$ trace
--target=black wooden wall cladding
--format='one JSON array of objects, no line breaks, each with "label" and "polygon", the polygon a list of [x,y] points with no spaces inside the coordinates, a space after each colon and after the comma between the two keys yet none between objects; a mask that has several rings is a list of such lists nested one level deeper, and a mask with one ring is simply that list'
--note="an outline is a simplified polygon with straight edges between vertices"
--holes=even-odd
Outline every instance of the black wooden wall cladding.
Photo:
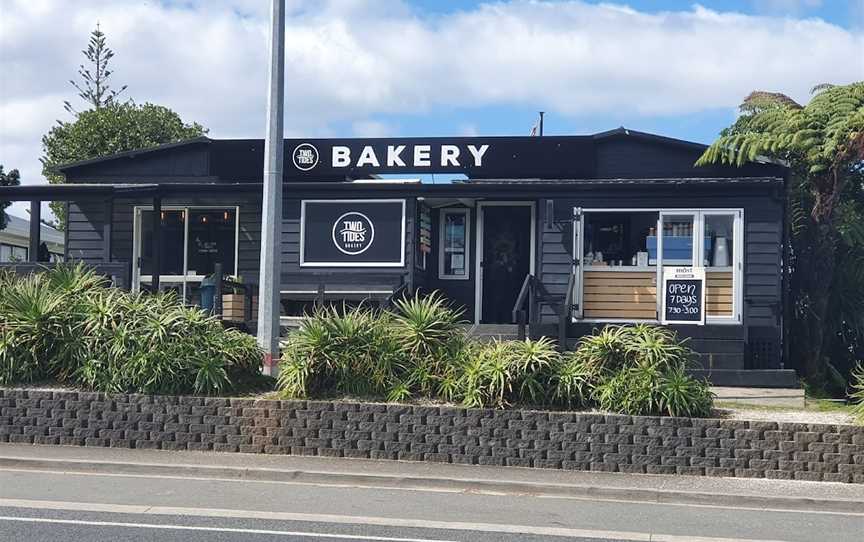
[{"label": "black wooden wall cladding", "polygon": [[342,267],[402,267],[405,263],[405,219],[406,203],[404,199],[390,200],[305,200],[301,202],[301,266]]}]

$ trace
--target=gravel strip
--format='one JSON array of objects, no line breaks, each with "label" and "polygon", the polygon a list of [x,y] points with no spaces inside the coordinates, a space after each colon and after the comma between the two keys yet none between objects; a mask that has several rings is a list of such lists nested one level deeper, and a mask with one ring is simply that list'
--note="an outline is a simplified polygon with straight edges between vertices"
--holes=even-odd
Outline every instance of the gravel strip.
[{"label": "gravel strip", "polygon": [[720,408],[715,410],[716,415],[720,417],[739,420],[770,421],[789,423],[804,423],[838,425],[849,425],[855,423],[854,417],[844,412],[823,412],[795,410],[767,410],[738,408],[732,409]]}]

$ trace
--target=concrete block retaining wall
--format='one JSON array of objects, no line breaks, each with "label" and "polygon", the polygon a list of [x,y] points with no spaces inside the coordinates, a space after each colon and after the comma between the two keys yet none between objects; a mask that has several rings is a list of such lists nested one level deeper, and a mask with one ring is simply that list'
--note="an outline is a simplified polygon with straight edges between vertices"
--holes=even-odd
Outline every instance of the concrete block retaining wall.
[{"label": "concrete block retaining wall", "polygon": [[476,409],[320,401],[292,401],[137,395],[106,395],[102,393],[0,389],[0,442],[65,445],[282,454],[423,461],[618,472],[750,477],[864,483],[864,427],[708,419],[648,417],[559,412]]}]

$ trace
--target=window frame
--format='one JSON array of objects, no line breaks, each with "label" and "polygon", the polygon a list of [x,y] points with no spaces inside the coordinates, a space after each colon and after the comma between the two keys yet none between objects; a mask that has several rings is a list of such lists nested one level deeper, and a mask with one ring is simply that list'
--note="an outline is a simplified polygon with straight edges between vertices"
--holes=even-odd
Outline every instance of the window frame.
[{"label": "window frame", "polygon": [[[470,261],[471,249],[470,245],[471,209],[467,207],[454,207],[452,208],[441,208],[439,214],[438,265],[438,278],[442,280],[470,280],[471,268]],[[445,274],[445,250],[446,246],[445,239],[446,215],[460,215],[464,216],[464,234],[465,240],[464,245],[465,249],[464,254],[465,259],[464,266],[465,272],[463,275]]]},{"label": "window frame", "polygon": [[[732,256],[733,288],[733,310],[731,316],[706,315],[706,325],[743,325],[744,257],[745,216],[743,208],[676,208],[670,207],[630,208],[586,208],[574,207],[574,219],[577,223],[579,243],[574,243],[574,257],[579,257],[581,262],[584,257],[583,239],[584,233],[585,215],[589,213],[630,213],[657,212],[658,260],[656,264],[656,276],[658,292],[662,281],[663,266],[662,255],[662,231],[663,217],[671,215],[692,215],[694,219],[694,241],[693,254],[694,262],[704,263],[704,215],[733,216],[733,252]],[[662,299],[657,295],[657,317],[653,319],[589,318],[572,317],[572,322],[597,323],[659,323]],[[584,302],[584,272],[592,272],[580,264],[577,270],[579,274],[579,282],[578,294],[580,313]],[[699,265],[707,271],[712,268]]]},{"label": "window frame", "polygon": [[[185,211],[184,226],[183,259],[183,267],[184,271],[188,269],[189,210],[234,210],[235,218],[234,267],[230,274],[237,276],[239,268],[240,205],[184,205],[161,205],[161,211]],[[134,205],[133,210],[133,270],[132,290],[136,292],[140,290],[141,282],[152,282],[152,274],[145,275],[140,273],[140,267],[138,261],[141,254],[141,247],[143,231],[141,219],[144,211],[154,211],[153,205]],[[162,275],[160,277],[160,284],[182,284],[184,300],[187,294],[186,289],[187,283],[200,283],[207,275]],[[230,270],[224,270],[227,274]]]}]

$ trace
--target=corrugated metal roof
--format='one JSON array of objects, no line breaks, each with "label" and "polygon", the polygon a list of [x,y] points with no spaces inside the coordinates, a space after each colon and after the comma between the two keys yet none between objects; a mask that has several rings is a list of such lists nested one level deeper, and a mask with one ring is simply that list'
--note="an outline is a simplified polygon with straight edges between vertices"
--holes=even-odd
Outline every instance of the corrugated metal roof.
[{"label": "corrugated metal roof", "polygon": [[[29,239],[30,227],[30,220],[13,215],[7,214],[8,221],[6,229],[0,230],[0,233],[5,233],[22,237]],[[43,223],[41,226],[41,239],[44,241],[64,245],[64,233]]]}]

